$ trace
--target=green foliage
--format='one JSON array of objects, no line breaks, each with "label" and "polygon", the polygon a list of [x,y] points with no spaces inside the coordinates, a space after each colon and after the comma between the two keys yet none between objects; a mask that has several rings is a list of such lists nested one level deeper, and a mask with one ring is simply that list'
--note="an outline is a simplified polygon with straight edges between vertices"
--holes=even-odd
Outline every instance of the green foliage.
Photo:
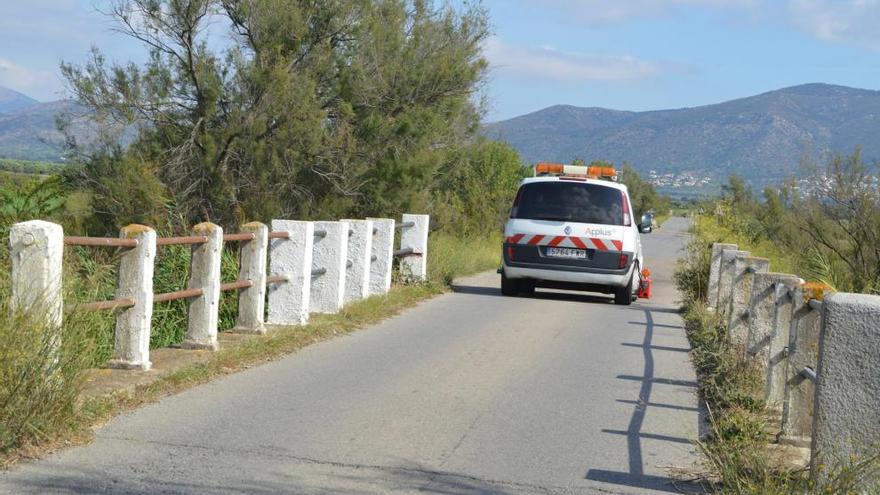
[{"label": "green foliage", "polygon": [[38,175],[50,175],[58,173],[64,166],[58,163],[52,162],[0,158],[0,171],[19,174]]},{"label": "green foliage", "polygon": [[781,187],[764,189],[762,202],[756,201],[740,177],[732,176],[723,198],[710,208],[702,222],[708,226],[714,225],[714,240],[735,242],[757,255],[769,257],[775,271],[789,271],[809,279],[824,282],[838,290],[850,292],[880,293],[880,179],[861,159],[858,151],[850,157],[832,157],[823,169],[817,169],[806,179],[785,183]]},{"label": "green foliage", "polygon": [[481,139],[451,155],[448,163],[436,179],[437,189],[430,209],[434,228],[457,236],[486,234],[500,231],[507,216],[520,180],[526,176],[528,170],[520,161],[517,152],[504,143]]},{"label": "green foliage", "polygon": [[710,256],[711,242],[707,241],[706,237],[697,235],[691,239],[686,249],[689,255],[679,259],[673,277],[674,282],[683,296],[685,305],[697,302],[706,302],[710,269]]},{"label": "green foliage", "polygon": [[51,177],[47,179],[33,179],[21,184],[12,183],[0,188],[0,234],[4,234],[9,225],[20,221],[50,217],[64,205],[65,195],[61,187],[58,177]]},{"label": "green foliage", "polygon": [[446,285],[450,285],[455,278],[495,268],[500,265],[502,237],[500,231],[493,235],[487,236],[469,237],[438,233],[432,235],[429,240],[429,251],[428,274],[430,282]]}]

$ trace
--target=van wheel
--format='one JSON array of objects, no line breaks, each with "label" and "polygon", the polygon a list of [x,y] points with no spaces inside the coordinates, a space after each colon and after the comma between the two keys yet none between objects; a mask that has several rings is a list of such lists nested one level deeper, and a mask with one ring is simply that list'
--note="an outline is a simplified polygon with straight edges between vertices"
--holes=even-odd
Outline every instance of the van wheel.
[{"label": "van wheel", "polygon": [[515,279],[508,279],[502,270],[501,277],[501,291],[502,295],[507,296],[516,296],[519,291],[519,282]]},{"label": "van wheel", "polygon": [[633,294],[634,279],[636,272],[635,269],[628,283],[625,287],[621,288],[616,288],[614,294],[614,300],[615,304],[620,305],[631,305],[634,299]]}]

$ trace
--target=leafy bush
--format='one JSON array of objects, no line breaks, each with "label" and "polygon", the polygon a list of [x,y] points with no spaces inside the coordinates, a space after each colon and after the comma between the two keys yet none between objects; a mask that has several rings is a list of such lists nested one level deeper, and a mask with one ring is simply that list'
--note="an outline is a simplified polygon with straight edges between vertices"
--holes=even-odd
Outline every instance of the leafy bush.
[{"label": "leafy bush", "polygon": [[33,219],[48,218],[58,211],[64,205],[65,195],[58,177],[54,176],[47,179],[32,179],[20,184],[12,183],[0,187],[0,235],[5,235],[10,225],[16,222]]}]

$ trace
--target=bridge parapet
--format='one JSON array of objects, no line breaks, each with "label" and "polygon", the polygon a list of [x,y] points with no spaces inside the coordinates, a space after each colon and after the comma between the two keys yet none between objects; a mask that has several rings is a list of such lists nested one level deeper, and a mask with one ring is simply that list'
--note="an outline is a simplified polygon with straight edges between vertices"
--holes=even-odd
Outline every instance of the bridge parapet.
[{"label": "bridge parapet", "polygon": [[[72,305],[69,310],[90,311],[111,310],[116,312],[113,356],[108,367],[149,371],[151,325],[154,304],[181,299],[187,299],[187,332],[182,348],[218,350],[220,292],[238,291],[238,311],[232,332],[265,333],[265,323],[276,325],[304,325],[312,312],[337,313],[345,304],[389,291],[396,257],[404,281],[421,281],[427,279],[427,245],[429,216],[405,214],[401,224],[401,249],[394,251],[395,220],[387,219],[317,222],[273,220],[271,233],[265,224],[255,222],[243,225],[240,233],[224,234],[222,227],[209,223],[196,224],[191,235],[182,237],[158,237],[152,228],[140,224],[123,227],[118,238],[65,236],[61,225],[39,220],[18,223],[12,226],[10,233],[12,263],[11,308],[47,318],[49,326],[60,329],[63,322],[62,272],[64,245],[120,248],[116,294],[113,300]],[[157,246],[188,245],[192,247],[190,273],[186,289],[155,295],[153,282]],[[225,242],[240,242],[240,268],[238,281],[221,283],[221,260]]]},{"label": "bridge parapet", "polygon": [[712,247],[708,300],[727,321],[731,345],[735,345],[757,364],[764,374],[766,401],[771,410],[779,410],[779,442],[811,447],[811,463],[813,476],[822,476],[818,467],[872,453],[880,444],[880,368],[876,357],[880,355],[880,295],[837,293],[824,284],[806,283],[795,275],[769,272],[769,261],[749,256],[748,252],[737,250],[735,245],[717,243]]}]

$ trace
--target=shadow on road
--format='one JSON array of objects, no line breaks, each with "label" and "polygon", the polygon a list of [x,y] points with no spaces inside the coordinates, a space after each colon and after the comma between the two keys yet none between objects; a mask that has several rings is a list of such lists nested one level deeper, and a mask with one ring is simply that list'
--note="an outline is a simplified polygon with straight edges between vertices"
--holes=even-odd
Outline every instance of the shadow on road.
[{"label": "shadow on road", "polygon": [[[679,444],[692,444],[690,439],[654,434],[642,431],[646,413],[649,407],[682,410],[694,409],[674,405],[651,403],[652,388],[656,384],[668,384],[680,386],[697,387],[696,381],[678,380],[655,377],[654,350],[668,350],[652,344],[655,326],[672,327],[654,323],[653,313],[655,309],[641,308],[646,318],[645,322],[628,322],[645,325],[644,341],[640,344],[622,344],[629,346],[643,348],[644,368],[642,376],[618,375],[619,379],[635,380],[640,381],[641,385],[637,401],[618,401],[635,405],[627,430],[602,429],[604,433],[626,436],[629,466],[627,472],[620,472],[598,469],[589,469],[584,479],[618,485],[676,493],[687,492],[703,492],[698,485],[676,480],[671,477],[646,474],[644,468],[644,459],[642,449],[642,440],[646,439],[662,441]],[[683,352],[687,349],[674,348],[674,352]]]},{"label": "shadow on road", "polygon": [[[64,494],[121,493],[134,495],[171,494],[275,494],[280,493],[349,494],[405,492],[422,492],[453,495],[507,495],[527,493],[553,493],[551,489],[539,486],[495,482],[450,472],[427,470],[414,466],[360,466],[318,462],[320,463],[295,463],[296,468],[283,464],[274,469],[249,472],[249,476],[234,480],[217,480],[210,476],[193,476],[192,480],[170,479],[147,475],[110,479],[105,472],[97,470],[78,470],[32,478],[15,486],[18,494]],[[316,469],[319,473],[311,473],[310,468]]]},{"label": "shadow on road", "polygon": [[[612,297],[586,293],[570,292],[561,292],[538,289],[533,294],[525,295],[519,295],[517,298],[528,299],[566,301],[585,303],[609,304],[614,302]],[[453,292],[465,294],[504,297],[512,297],[502,295],[499,288],[491,287],[452,284]]]}]

